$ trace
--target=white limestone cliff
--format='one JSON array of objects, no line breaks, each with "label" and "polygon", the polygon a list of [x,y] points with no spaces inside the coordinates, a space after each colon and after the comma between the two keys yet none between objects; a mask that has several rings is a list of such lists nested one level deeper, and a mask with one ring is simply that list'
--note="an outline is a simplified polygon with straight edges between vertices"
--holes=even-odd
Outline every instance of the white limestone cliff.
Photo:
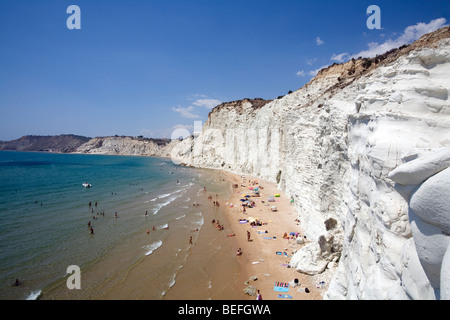
[{"label": "white limestone cliff", "polygon": [[450,165],[450,148],[440,148],[430,151],[419,157],[398,167],[390,173],[389,177],[399,184],[418,186],[405,196],[409,204],[409,218],[412,228],[413,237],[419,260],[431,284],[435,288],[443,287],[442,299],[450,299],[446,287],[450,272],[450,269],[445,267],[444,257],[447,251],[450,251]]},{"label": "white limestone cliff", "polygon": [[114,155],[148,156],[163,157],[170,157],[171,151],[173,147],[177,142],[176,141],[172,141],[160,139],[150,139],[122,136],[111,136],[107,137],[97,137],[92,139],[78,147],[75,153],[91,154]]},{"label": "white limestone cliff", "polygon": [[[448,157],[443,148],[450,147],[450,108],[448,94],[450,87],[450,28],[446,27],[423,37],[415,43],[373,59],[354,60],[324,69],[306,86],[280,99],[268,101],[246,99],[223,104],[213,109],[200,134],[175,145],[171,154],[173,160],[182,164],[254,175],[274,182],[290,196],[294,197],[298,217],[310,242],[293,256],[290,264],[300,272],[315,274],[322,272],[332,273],[333,277],[324,296],[325,299],[436,299],[449,290],[448,275],[442,267],[448,264],[448,200]],[[430,203],[427,199],[432,193],[435,199],[432,212],[422,209]]]}]

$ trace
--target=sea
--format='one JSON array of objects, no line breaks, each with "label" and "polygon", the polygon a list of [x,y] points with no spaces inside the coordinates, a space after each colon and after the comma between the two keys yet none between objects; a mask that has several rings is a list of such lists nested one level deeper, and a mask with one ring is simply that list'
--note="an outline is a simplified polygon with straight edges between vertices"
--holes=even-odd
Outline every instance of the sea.
[{"label": "sea", "polygon": [[[227,235],[226,218],[221,208],[213,205],[214,200],[226,201],[233,189],[219,171],[178,166],[166,158],[1,151],[0,156],[0,299],[22,300],[49,299],[231,299],[240,298],[234,285],[239,277],[239,265],[234,255],[235,243]],[[224,221],[225,229],[221,231],[212,223],[212,219]],[[85,188],[84,183],[90,184],[90,188]],[[73,272],[74,265],[80,272]],[[69,285],[79,283],[78,288]]]}]

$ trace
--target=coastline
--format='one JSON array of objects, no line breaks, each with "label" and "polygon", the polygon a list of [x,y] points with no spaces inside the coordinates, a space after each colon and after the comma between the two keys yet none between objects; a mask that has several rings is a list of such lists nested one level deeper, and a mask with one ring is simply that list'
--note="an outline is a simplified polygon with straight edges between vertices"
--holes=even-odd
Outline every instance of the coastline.
[{"label": "coastline", "polygon": [[[109,300],[121,299],[206,300],[256,300],[256,295],[248,295],[244,291],[247,286],[253,286],[261,292],[264,300],[321,300],[326,287],[316,288],[317,277],[301,274],[288,266],[290,258],[275,253],[287,250],[288,255],[301,248],[294,240],[283,239],[283,233],[297,232],[302,235],[301,225],[295,221],[297,217],[294,206],[289,203],[290,199],[271,182],[258,179],[258,184],[252,185],[248,181],[254,181],[258,178],[246,175],[245,180],[240,175],[222,170],[198,168],[197,174],[203,176],[202,180],[207,186],[207,191],[202,190],[205,184],[198,184],[201,189],[192,189],[189,203],[182,199],[184,205],[192,207],[192,202],[197,202],[201,205],[193,211],[201,211],[202,225],[198,233],[186,228],[186,220],[175,218],[170,221],[170,231],[175,230],[170,239],[163,238],[164,245],[162,249],[155,250],[150,256],[145,255],[130,265],[120,257],[120,249],[114,249],[106,258],[95,264],[95,268],[89,267],[83,270],[83,290],[79,292],[67,292],[64,279],[60,279],[48,287],[43,289],[38,299],[68,299]],[[246,214],[242,212],[241,199],[250,186],[261,187],[261,197],[250,197],[257,205],[252,208],[248,208]],[[142,232],[137,233],[138,246],[134,241],[129,244],[139,252],[142,243],[146,244],[155,242],[166,231],[158,231],[149,235],[145,233],[146,226],[142,226]],[[163,273],[170,267],[175,267],[173,274],[169,274],[170,287],[163,289],[167,281],[163,279],[158,283],[150,272],[155,267]],[[274,282],[290,283],[295,278],[299,279],[300,286],[290,287],[288,292],[274,292]],[[172,246],[181,248],[174,260],[164,265],[160,262],[167,261],[166,246]],[[253,228],[249,223],[241,224],[238,220],[252,217],[260,219],[264,224]],[[273,203],[267,203],[267,196],[280,194]],[[225,230],[218,230],[216,224],[210,222],[218,219]],[[187,246],[190,234],[194,237],[193,246]],[[271,205],[276,205],[279,211],[273,213],[270,209]],[[109,266],[120,264],[124,265],[113,271]],[[212,202],[217,199],[220,203],[220,207],[215,207]],[[243,253],[240,257],[235,254],[239,247]],[[177,218],[183,213],[178,211],[183,207],[178,207]],[[248,230],[252,241],[247,241]],[[279,294],[292,296],[279,298]],[[102,281],[105,272],[109,275]],[[309,288],[309,293],[305,292],[305,288]],[[138,214],[138,219],[145,219]],[[264,230],[268,233],[257,233]],[[254,276],[258,280],[250,280]]]},{"label": "coastline", "polygon": [[[223,171],[224,175],[229,183],[239,186],[233,189],[231,197],[221,205],[228,203],[226,213],[227,225],[235,235],[235,252],[241,247],[243,254],[236,257],[241,267],[239,279],[235,285],[236,290],[240,291],[242,300],[253,300],[257,298],[243,292],[247,286],[254,286],[261,294],[264,300],[322,300],[322,296],[328,285],[327,281],[322,287],[317,285],[317,276],[311,276],[300,273],[293,268],[287,267],[291,258],[276,253],[286,251],[289,257],[308,242],[307,238],[304,244],[297,244],[296,239],[283,239],[285,231],[288,235],[292,232],[299,233],[299,237],[303,235],[302,225],[298,221],[294,206],[290,204],[290,200],[282,191],[278,190],[275,183],[263,180],[247,175],[243,176]],[[244,194],[249,194],[249,187],[259,187],[264,188],[260,190],[260,197],[250,197],[249,199],[255,202],[255,207],[246,209],[246,213],[243,212],[240,200]],[[264,225],[252,227],[249,222],[240,224],[239,219],[247,219],[251,217],[259,219]],[[287,292],[274,291],[275,282],[291,283]],[[267,202],[268,197],[277,194],[281,195],[274,198],[276,202]],[[298,278],[300,285],[294,287],[293,280]],[[270,211],[272,206],[276,206],[278,211],[274,212]],[[250,232],[251,241],[247,241],[247,231]],[[249,280],[254,276],[258,280]],[[253,180],[258,182],[252,186]],[[310,292],[304,292],[306,287]],[[285,297],[279,297],[279,293]]]}]

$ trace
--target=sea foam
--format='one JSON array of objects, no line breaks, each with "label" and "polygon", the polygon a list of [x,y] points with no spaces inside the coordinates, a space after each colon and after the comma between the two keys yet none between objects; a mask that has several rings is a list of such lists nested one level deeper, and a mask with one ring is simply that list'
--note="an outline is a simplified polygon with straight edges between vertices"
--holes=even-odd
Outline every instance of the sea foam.
[{"label": "sea foam", "polygon": [[34,291],[30,293],[30,295],[25,299],[28,300],[37,300],[37,299],[41,294],[42,291],[40,290],[36,291]]},{"label": "sea foam", "polygon": [[147,256],[150,255],[157,249],[161,246],[163,242],[160,240],[149,245],[142,247],[148,251],[144,254]]}]

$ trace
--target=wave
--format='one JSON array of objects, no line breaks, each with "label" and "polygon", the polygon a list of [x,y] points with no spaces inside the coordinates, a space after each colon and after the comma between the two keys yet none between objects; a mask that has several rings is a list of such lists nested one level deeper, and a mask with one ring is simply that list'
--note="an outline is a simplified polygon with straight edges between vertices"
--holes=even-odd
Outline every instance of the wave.
[{"label": "wave", "polygon": [[173,274],[171,279],[170,280],[168,284],[169,289],[170,288],[174,286],[176,282],[175,280],[176,276],[176,272],[175,274]]},{"label": "wave", "polygon": [[169,281],[168,286],[167,290],[166,290],[165,290],[161,292],[161,296],[166,296],[164,295],[168,292],[166,291],[168,290],[174,286],[176,282],[176,280],[175,282],[176,274],[173,274],[171,279]]},{"label": "wave", "polygon": [[177,217],[176,220],[179,220],[186,217],[186,215],[184,215]]},{"label": "wave", "polygon": [[174,194],[176,194],[184,191],[187,189],[181,188],[183,189],[175,190],[175,191],[164,194],[158,196],[159,199],[165,198]]},{"label": "wave", "polygon": [[197,228],[199,228],[204,224],[204,220],[203,216],[201,212],[200,212],[195,215],[199,216],[199,220],[193,222],[196,227],[197,225]]},{"label": "wave", "polygon": [[42,291],[40,290],[36,291],[34,291],[30,293],[30,295],[25,299],[28,300],[37,300],[40,295],[41,295]]},{"label": "wave", "polygon": [[167,197],[171,195],[173,193],[166,193],[168,194],[163,194],[158,196],[159,199],[162,199]]},{"label": "wave", "polygon": [[177,195],[176,195],[170,198],[165,202],[164,202],[157,204],[155,208],[153,208],[153,214],[155,215],[164,207],[180,197],[181,197],[181,194]]},{"label": "wave", "polygon": [[156,215],[162,208],[170,203],[174,200],[176,199],[171,199],[171,200],[161,203],[157,204],[155,208],[153,208],[153,214]]},{"label": "wave", "polygon": [[168,224],[166,222],[166,224],[158,226],[157,230],[158,229],[164,229],[168,228]]},{"label": "wave", "polygon": [[148,251],[144,254],[147,256],[150,255],[157,249],[161,246],[163,242],[160,240],[149,245],[142,247]]}]

